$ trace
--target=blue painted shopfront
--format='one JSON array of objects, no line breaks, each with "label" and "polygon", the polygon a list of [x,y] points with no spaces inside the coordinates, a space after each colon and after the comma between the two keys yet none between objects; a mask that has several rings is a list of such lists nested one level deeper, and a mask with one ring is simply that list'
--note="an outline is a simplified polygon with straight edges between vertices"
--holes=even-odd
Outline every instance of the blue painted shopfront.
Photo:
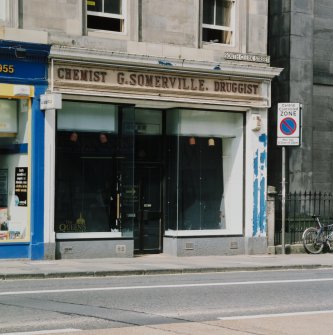
[{"label": "blue painted shopfront", "polygon": [[44,112],[40,110],[40,95],[45,93],[47,86],[47,69],[50,46],[46,45],[13,41],[0,41],[0,225],[0,258],[5,259],[25,258],[32,259],[40,259],[44,257],[44,125]]}]

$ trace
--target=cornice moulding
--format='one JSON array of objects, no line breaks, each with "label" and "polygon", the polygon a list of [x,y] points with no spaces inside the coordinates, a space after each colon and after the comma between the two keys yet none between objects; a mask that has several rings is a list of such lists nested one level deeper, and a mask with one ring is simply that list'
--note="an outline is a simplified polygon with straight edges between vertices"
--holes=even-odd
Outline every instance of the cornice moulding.
[{"label": "cornice moulding", "polygon": [[[84,63],[94,65],[102,65],[122,67],[129,69],[174,73],[193,74],[201,75],[206,74],[210,76],[226,76],[256,79],[263,80],[270,80],[279,75],[283,69],[268,66],[249,64],[236,64],[232,62],[225,61],[218,63],[199,61],[194,61],[182,59],[174,59],[162,57],[113,52],[102,50],[67,47],[53,45],[51,48],[50,55],[51,60],[75,63]],[[218,64],[219,70],[213,70]]]}]

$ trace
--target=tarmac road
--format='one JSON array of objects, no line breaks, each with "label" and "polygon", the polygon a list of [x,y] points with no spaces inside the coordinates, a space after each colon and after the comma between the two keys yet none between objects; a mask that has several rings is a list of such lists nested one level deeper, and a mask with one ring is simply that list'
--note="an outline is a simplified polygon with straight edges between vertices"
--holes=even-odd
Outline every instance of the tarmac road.
[{"label": "tarmac road", "polygon": [[142,334],[146,335],[173,334],[228,334],[294,334],[319,334],[330,333],[333,325],[333,290],[331,290],[333,279],[333,269],[315,269],[310,270],[266,271],[195,274],[90,278],[27,280],[9,280],[0,282],[0,328],[2,334],[10,333],[39,334],[43,330],[45,334],[58,333],[71,334]]}]

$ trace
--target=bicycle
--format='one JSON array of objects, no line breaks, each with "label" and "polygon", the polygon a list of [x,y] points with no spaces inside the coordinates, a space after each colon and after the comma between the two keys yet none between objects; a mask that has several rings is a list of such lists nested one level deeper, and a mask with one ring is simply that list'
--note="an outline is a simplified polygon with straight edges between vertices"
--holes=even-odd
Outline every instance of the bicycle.
[{"label": "bicycle", "polygon": [[333,224],[325,225],[320,222],[319,216],[313,215],[312,217],[316,223],[317,227],[311,227],[306,229],[303,233],[302,237],[303,245],[307,253],[315,254],[319,254],[323,250],[326,245],[331,252],[333,249]]}]

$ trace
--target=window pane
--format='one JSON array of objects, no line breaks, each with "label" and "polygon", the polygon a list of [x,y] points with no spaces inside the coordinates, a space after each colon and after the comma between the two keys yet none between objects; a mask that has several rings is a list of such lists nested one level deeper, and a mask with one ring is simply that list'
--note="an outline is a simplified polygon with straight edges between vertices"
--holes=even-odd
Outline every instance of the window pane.
[{"label": "window pane", "polygon": [[[168,165],[166,172],[167,179],[166,188],[166,230],[221,230],[225,233],[240,233],[242,229],[242,210],[240,205],[242,201],[242,159],[243,155],[242,136],[243,115],[232,113],[223,113],[203,111],[178,110],[178,119],[175,112],[167,114]],[[235,211],[225,210],[235,203]]]},{"label": "window pane", "polygon": [[[119,111],[122,123],[118,132],[90,131],[57,131],[56,164],[55,221],[55,231],[60,233],[77,232],[121,232],[122,236],[131,236],[133,229],[133,209],[134,203],[130,197],[125,197],[127,190],[133,190],[133,174],[134,111],[129,108]],[[85,118],[86,114],[81,116]]]},{"label": "window pane", "polygon": [[29,199],[29,180],[30,176],[28,150],[28,133],[29,125],[28,117],[29,113],[25,112],[24,105],[29,103],[25,98],[21,103],[16,99],[12,100],[0,99],[0,244],[3,242],[19,242],[30,240],[29,215],[29,208],[30,204]]},{"label": "window pane", "polygon": [[230,26],[230,21],[231,9],[232,5],[230,1],[222,0],[216,0],[216,25],[225,26]]},{"label": "window pane", "polygon": [[6,19],[6,1],[8,0],[0,0],[0,20],[1,20],[5,21]]},{"label": "window pane", "polygon": [[122,0],[105,0],[104,7],[104,12],[107,13],[117,14],[121,14],[122,8]]},{"label": "window pane", "polygon": [[155,162],[161,161],[162,149],[162,115],[161,111],[157,110],[141,109],[136,109],[135,114],[135,131],[136,135],[135,144],[135,157],[137,161],[144,161]]},{"label": "window pane", "polygon": [[18,128],[17,127],[17,100],[0,99],[0,134],[3,133],[17,133]]},{"label": "window pane", "polygon": [[93,131],[100,131],[115,132],[117,127],[117,119],[116,112],[117,108],[115,105],[81,102],[64,101],[62,109],[58,111],[57,125],[59,130]]},{"label": "window pane", "polygon": [[167,147],[167,167],[166,171],[167,175],[166,180],[166,205],[165,222],[167,230],[178,230],[178,173],[179,137],[178,135],[179,131],[178,127],[179,123],[179,110],[173,109],[175,110],[168,110],[166,118]]},{"label": "window pane", "polygon": [[208,24],[214,24],[214,4],[215,0],[204,0],[203,5],[203,23]]},{"label": "window pane", "polygon": [[222,139],[215,137],[205,137],[201,139],[201,181],[200,186],[201,196],[202,216],[201,229],[213,229],[226,228],[221,226],[220,217],[220,212],[223,193],[222,145]]},{"label": "window pane", "polygon": [[203,28],[203,38],[202,36],[203,41],[208,42],[216,43],[231,44],[232,40],[232,32],[230,31],[217,30],[215,29]]},{"label": "window pane", "polygon": [[103,8],[102,3],[103,0],[87,0],[87,10],[90,11],[102,12]]},{"label": "window pane", "polygon": [[180,158],[179,174],[180,192],[182,195],[179,202],[180,218],[180,224],[179,229],[186,230],[220,229],[220,210],[223,191],[222,156],[222,139],[210,137],[192,137],[182,136],[180,139],[180,147],[182,154]]},{"label": "window pane", "polygon": [[87,24],[88,28],[100,30],[113,31],[118,32],[122,32],[123,30],[123,20],[119,19],[104,17],[103,17],[88,15],[88,20]]},{"label": "window pane", "polygon": [[165,221],[167,230],[177,230],[178,228],[178,177],[177,179],[178,171],[178,135],[167,135],[167,167],[166,196],[167,200],[166,207]]},{"label": "window pane", "polygon": [[109,134],[103,134],[107,141],[103,141],[99,133],[73,132],[57,132],[57,145],[56,210],[56,225],[55,227],[57,232],[89,232],[109,231],[116,227],[115,190],[116,190],[115,163],[113,159],[116,143],[116,136]]}]

